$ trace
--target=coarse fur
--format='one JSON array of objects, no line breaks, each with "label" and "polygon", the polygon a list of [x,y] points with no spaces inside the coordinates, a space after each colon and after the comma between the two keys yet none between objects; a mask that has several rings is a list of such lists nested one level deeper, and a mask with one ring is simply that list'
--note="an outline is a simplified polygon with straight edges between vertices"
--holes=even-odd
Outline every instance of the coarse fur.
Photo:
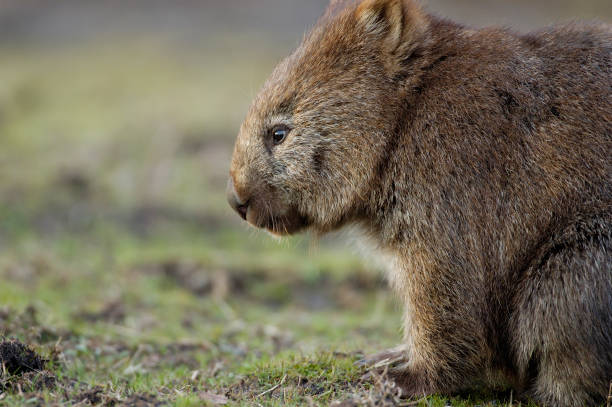
[{"label": "coarse fur", "polygon": [[[403,363],[393,374],[406,395],[447,394],[485,384],[507,383],[524,397],[549,406],[590,406],[604,401],[612,375],[612,28],[605,25],[563,25],[524,35],[500,28],[471,29],[428,14],[411,0],[336,0],[295,52],[276,68],[250,109],[237,140],[231,166],[230,201],[250,223],[276,234],[290,234],[309,229],[321,234],[349,224],[360,224],[392,262],[392,285],[405,305]],[[270,134],[279,126],[288,131],[285,138],[276,141]]]}]

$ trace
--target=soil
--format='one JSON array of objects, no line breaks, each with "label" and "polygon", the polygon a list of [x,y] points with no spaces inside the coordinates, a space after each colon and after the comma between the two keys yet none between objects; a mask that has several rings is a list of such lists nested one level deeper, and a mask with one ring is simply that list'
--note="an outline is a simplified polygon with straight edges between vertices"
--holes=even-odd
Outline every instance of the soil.
[{"label": "soil", "polygon": [[47,361],[39,356],[37,353],[28,346],[16,340],[5,340],[0,343],[0,361],[6,371],[12,375],[19,375],[28,372],[37,372],[43,370]]}]

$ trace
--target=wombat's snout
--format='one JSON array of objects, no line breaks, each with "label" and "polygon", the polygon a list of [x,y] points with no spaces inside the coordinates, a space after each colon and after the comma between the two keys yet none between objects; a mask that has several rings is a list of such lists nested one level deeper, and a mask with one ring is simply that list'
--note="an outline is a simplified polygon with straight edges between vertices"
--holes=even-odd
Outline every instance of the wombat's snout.
[{"label": "wombat's snout", "polygon": [[227,186],[226,191],[226,195],[229,205],[241,216],[243,220],[246,220],[248,207],[248,200],[242,201],[238,196],[232,179],[230,176]]}]

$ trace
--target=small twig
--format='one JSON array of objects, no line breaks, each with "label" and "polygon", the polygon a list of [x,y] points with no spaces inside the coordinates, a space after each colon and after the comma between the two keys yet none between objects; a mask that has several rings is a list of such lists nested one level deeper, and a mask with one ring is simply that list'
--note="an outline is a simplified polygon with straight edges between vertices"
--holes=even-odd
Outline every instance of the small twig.
[{"label": "small twig", "polygon": [[513,405],[513,392],[511,389],[510,394],[510,400],[508,405],[510,406],[508,407],[512,407]]},{"label": "small twig", "polygon": [[606,407],[611,407],[612,405],[612,380],[610,383],[609,391],[607,399],[607,403]]},{"label": "small twig", "polygon": [[280,382],[271,388],[257,395],[257,398],[262,397],[262,396],[272,392],[278,388],[283,385],[286,379],[287,375],[284,375]]}]

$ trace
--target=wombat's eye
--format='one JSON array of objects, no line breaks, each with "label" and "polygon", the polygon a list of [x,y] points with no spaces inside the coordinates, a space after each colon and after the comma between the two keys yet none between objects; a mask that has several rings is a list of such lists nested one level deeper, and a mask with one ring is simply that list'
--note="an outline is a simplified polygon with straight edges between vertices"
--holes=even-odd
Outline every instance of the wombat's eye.
[{"label": "wombat's eye", "polygon": [[287,126],[282,125],[280,126],[276,126],[272,128],[271,132],[271,136],[273,144],[276,145],[280,144],[284,141],[288,134],[290,130]]}]

